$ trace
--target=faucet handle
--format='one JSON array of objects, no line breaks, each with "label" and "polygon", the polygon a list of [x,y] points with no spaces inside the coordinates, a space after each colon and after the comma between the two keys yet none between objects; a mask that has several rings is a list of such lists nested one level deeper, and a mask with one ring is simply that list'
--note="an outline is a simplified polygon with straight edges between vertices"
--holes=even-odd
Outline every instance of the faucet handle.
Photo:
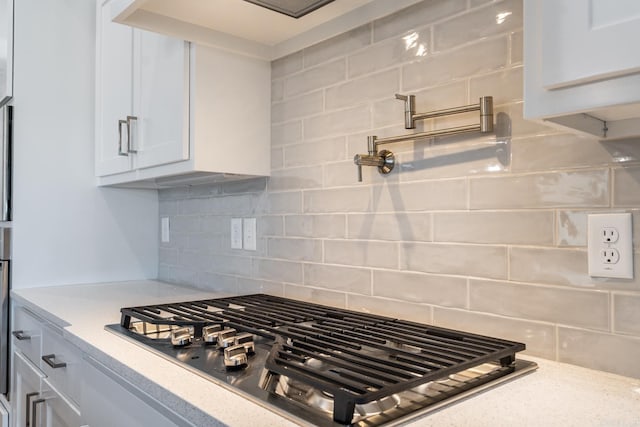
[{"label": "faucet handle", "polygon": [[405,102],[410,98],[406,95],[398,94],[395,94],[395,98],[399,100],[405,101]]}]

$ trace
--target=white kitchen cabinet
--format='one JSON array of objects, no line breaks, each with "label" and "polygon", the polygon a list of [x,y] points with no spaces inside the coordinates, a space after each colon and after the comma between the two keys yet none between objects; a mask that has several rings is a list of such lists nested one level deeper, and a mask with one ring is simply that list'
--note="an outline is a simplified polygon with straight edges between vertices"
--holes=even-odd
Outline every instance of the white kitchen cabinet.
[{"label": "white kitchen cabinet", "polygon": [[[95,360],[87,357],[85,361],[83,378],[84,382],[82,409],[82,424],[92,427],[135,427],[144,426],[165,427],[188,426],[186,422],[180,420],[177,415],[169,413],[167,409],[152,401],[148,398],[144,398],[143,393]],[[174,417],[172,421],[169,416]]]},{"label": "white kitchen cabinet", "polygon": [[10,100],[13,94],[13,30],[14,16],[13,12],[14,0],[0,0],[0,106],[4,104]]},{"label": "white kitchen cabinet", "polygon": [[[53,327],[21,307],[15,307],[13,316],[14,324],[12,347],[12,383],[11,387],[12,427],[76,427],[80,425],[80,411],[77,405],[82,378],[79,369],[80,364],[79,351],[72,345],[66,342]],[[57,353],[50,353],[53,349]]]},{"label": "white kitchen cabinet", "polygon": [[15,351],[13,355],[13,371],[12,426],[17,427],[76,427],[80,425],[80,411],[50,384],[39,369],[24,355],[19,351]]},{"label": "white kitchen cabinet", "polygon": [[524,0],[524,61],[525,71],[524,94],[524,114],[527,119],[545,120],[553,124],[609,139],[624,138],[640,135],[640,58],[638,54],[637,41],[640,37],[640,3],[634,0],[621,0],[614,2],[603,0]]},{"label": "white kitchen cabinet", "polygon": [[110,21],[112,2],[101,0],[98,5],[97,19],[96,128],[96,175],[102,176],[188,159],[188,94],[184,86],[188,79],[189,65],[188,60],[189,44],[177,39],[128,27]]},{"label": "white kitchen cabinet", "polygon": [[108,185],[147,188],[162,188],[171,186],[270,175],[270,62],[209,47],[193,45],[184,41],[110,22],[115,1],[98,0],[97,18],[96,107],[96,173],[99,185]]}]

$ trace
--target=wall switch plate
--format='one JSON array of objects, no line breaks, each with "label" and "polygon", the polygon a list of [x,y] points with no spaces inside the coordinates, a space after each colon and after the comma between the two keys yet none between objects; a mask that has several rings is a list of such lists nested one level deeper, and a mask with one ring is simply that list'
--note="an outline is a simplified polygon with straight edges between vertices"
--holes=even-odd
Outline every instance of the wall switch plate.
[{"label": "wall switch plate", "polygon": [[599,277],[633,279],[633,252],[632,217],[630,213],[618,213],[614,214],[596,214],[588,215],[588,268],[590,276]]},{"label": "wall switch plate", "polygon": [[257,247],[256,226],[256,218],[243,218],[243,243],[244,249],[249,250],[255,251]]},{"label": "wall switch plate", "polygon": [[170,242],[170,237],[169,218],[167,217],[162,217],[161,220],[161,242],[166,243]]},{"label": "wall switch plate", "polygon": [[241,218],[231,218],[231,249],[243,249],[243,224]]}]

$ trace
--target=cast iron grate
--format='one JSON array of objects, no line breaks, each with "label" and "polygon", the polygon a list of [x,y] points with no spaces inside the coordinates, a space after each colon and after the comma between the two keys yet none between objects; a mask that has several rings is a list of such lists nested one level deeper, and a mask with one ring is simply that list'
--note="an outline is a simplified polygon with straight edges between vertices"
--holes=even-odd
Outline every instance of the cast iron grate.
[{"label": "cast iron grate", "polygon": [[271,372],[304,382],[333,398],[333,417],[336,422],[348,425],[353,418],[355,405],[372,402],[487,362],[500,362],[505,375],[511,372],[516,353],[525,349],[525,344],[412,322],[262,294],[167,304],[122,308],[121,326],[130,329],[132,321],[141,321],[152,325],[193,326],[196,339],[202,335],[202,327],[211,324],[219,324],[268,338],[274,342],[265,366]]}]

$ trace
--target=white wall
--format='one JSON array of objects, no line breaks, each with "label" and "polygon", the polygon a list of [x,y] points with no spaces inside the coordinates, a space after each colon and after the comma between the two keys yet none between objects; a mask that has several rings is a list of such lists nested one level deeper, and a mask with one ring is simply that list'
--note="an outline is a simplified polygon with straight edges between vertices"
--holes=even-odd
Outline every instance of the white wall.
[{"label": "white wall", "polygon": [[157,276],[158,214],[157,192],[150,191],[96,188],[94,177],[94,116],[95,2],[86,0],[17,0],[15,4],[14,91],[14,220],[12,276],[14,288],[72,283],[152,278]]}]

